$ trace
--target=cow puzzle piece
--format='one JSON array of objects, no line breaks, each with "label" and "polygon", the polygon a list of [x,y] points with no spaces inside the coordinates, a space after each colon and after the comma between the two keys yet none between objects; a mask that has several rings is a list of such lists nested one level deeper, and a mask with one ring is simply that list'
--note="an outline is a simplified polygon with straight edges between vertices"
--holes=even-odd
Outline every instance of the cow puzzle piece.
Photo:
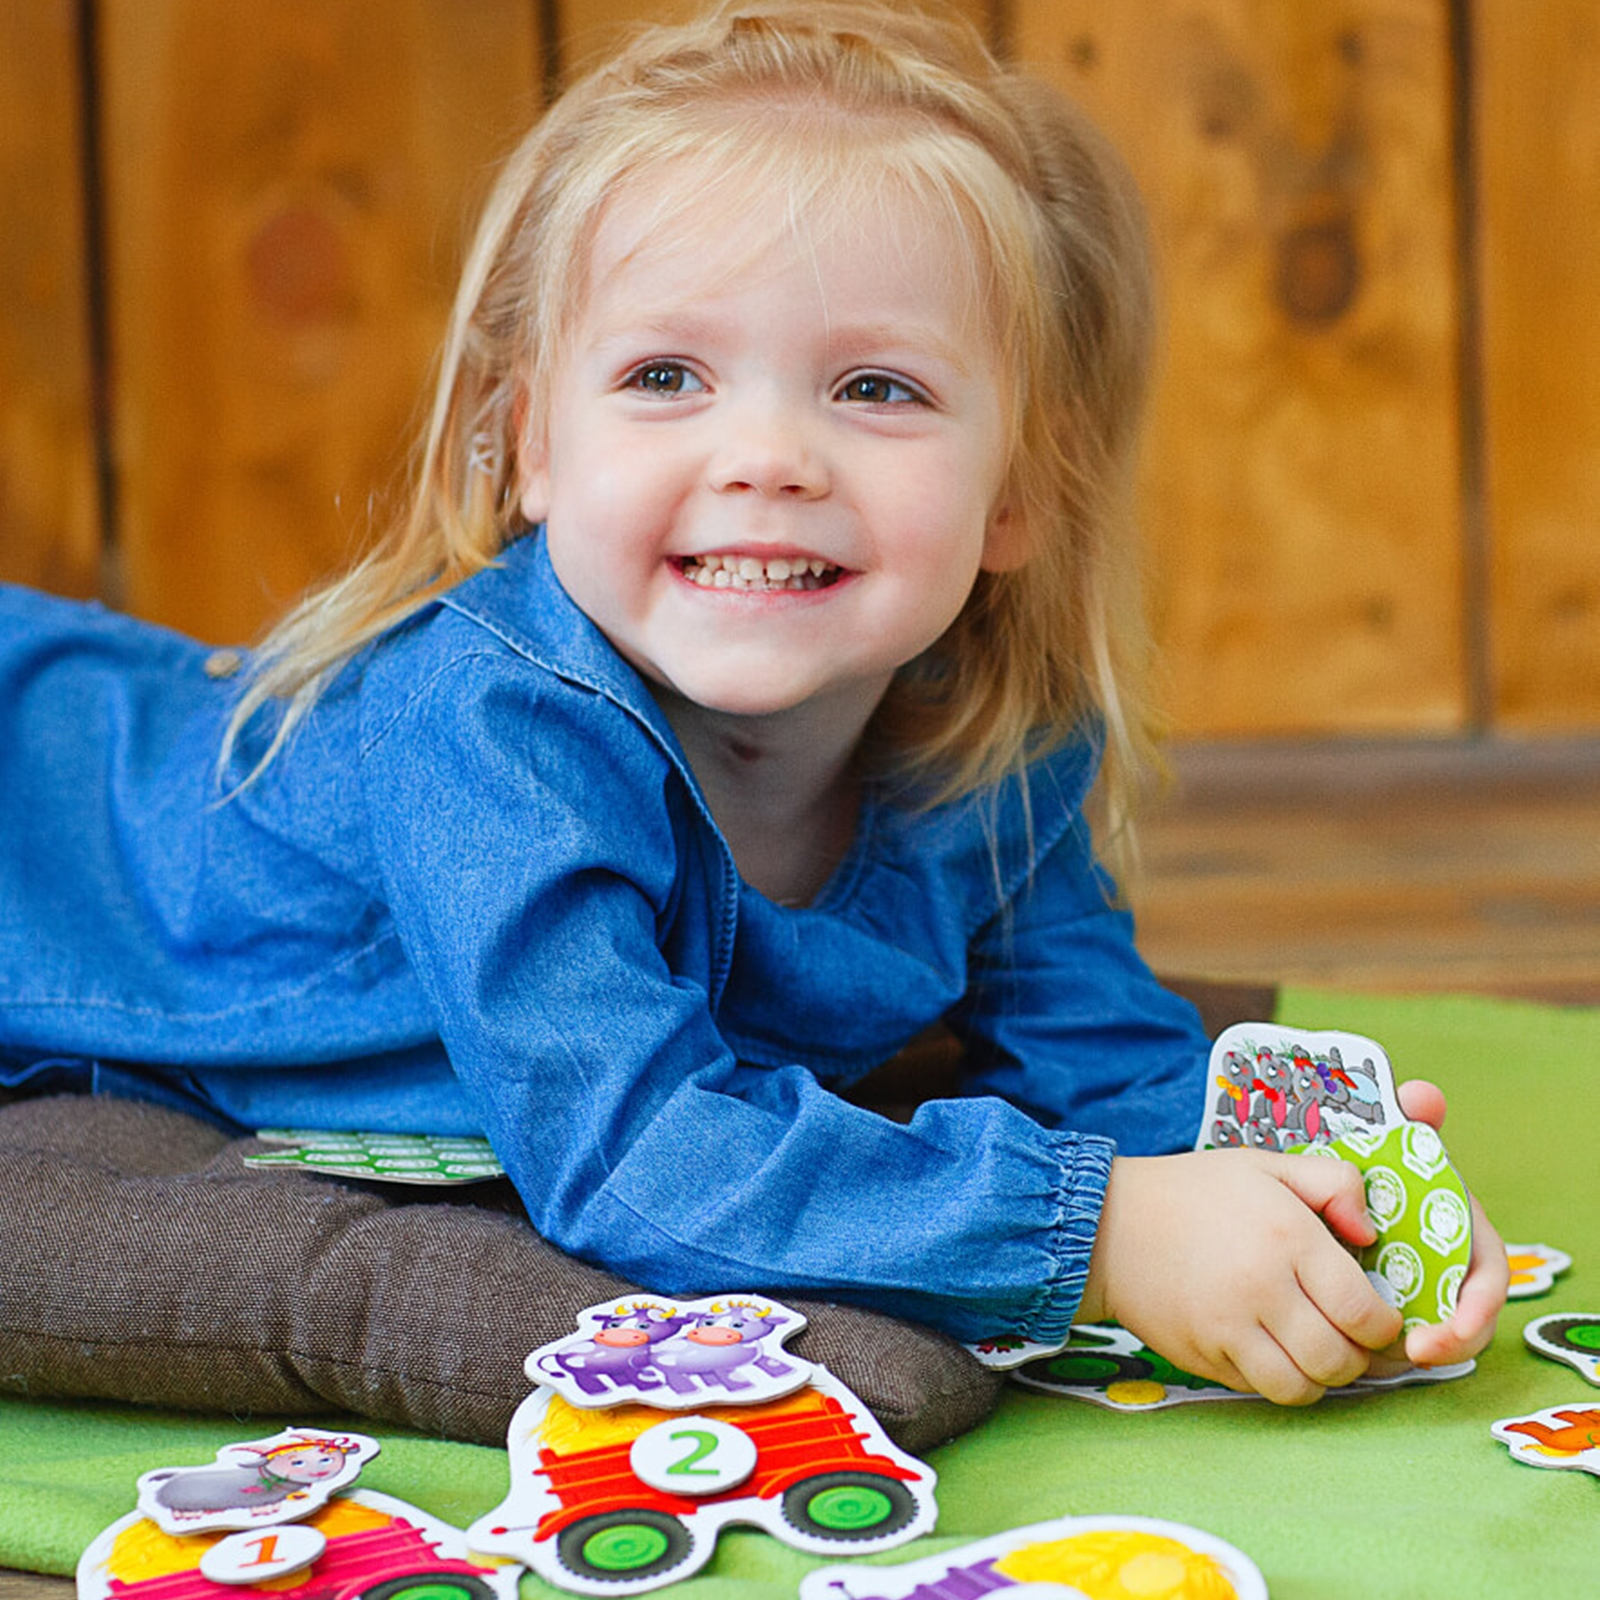
[{"label": "cow puzzle piece", "polygon": [[504,1176],[504,1171],[487,1140],[482,1138],[287,1129],[263,1129],[258,1136],[265,1142],[283,1147],[245,1156],[245,1165],[254,1168],[287,1167],[330,1175],[409,1185],[444,1186],[470,1184]]},{"label": "cow puzzle piece", "polygon": [[319,1600],[397,1600],[402,1593],[438,1600],[516,1600],[521,1567],[472,1554],[460,1530],[395,1497],[357,1488],[335,1496],[300,1522],[215,1534],[170,1533],[139,1511],[127,1514],[98,1535],[77,1563],[77,1600],[215,1600],[230,1590],[276,1600],[284,1593],[312,1595]]},{"label": "cow puzzle piece", "polygon": [[1527,1465],[1546,1468],[1580,1470],[1600,1476],[1600,1407],[1559,1406],[1493,1423],[1491,1429],[1493,1436],[1507,1445],[1513,1458]]},{"label": "cow puzzle piece", "polygon": [[577,1331],[534,1350],[524,1364],[531,1381],[556,1389],[569,1403],[581,1407],[608,1407],[630,1402],[671,1409],[695,1407],[709,1400],[722,1404],[756,1404],[792,1392],[811,1380],[815,1365],[783,1350],[782,1345],[806,1326],[805,1316],[769,1298],[749,1295],[721,1295],[686,1301],[640,1293],[589,1307],[577,1314]]},{"label": "cow puzzle piece", "polygon": [[809,1364],[804,1386],[758,1402],[710,1404],[688,1415],[638,1403],[572,1406],[562,1390],[542,1382],[517,1409],[507,1434],[512,1483],[503,1502],[468,1528],[472,1549],[512,1557],[554,1585],[584,1594],[628,1595],[672,1583],[697,1571],[710,1558],[722,1526],[753,1524],[801,1551],[820,1554],[865,1553],[892,1548],[932,1529],[937,1515],[934,1469],[895,1447],[860,1399],[823,1367]]},{"label": "cow puzzle piece", "polygon": [[1600,1315],[1589,1313],[1553,1313],[1534,1319],[1524,1327],[1524,1341],[1536,1352],[1572,1368],[1590,1383],[1600,1387]]},{"label": "cow puzzle piece", "polygon": [[1542,1243],[1522,1244],[1509,1244],[1505,1246],[1511,1274],[1507,1295],[1509,1299],[1531,1298],[1545,1294],[1553,1288],[1555,1278],[1570,1269],[1572,1262],[1568,1254]]},{"label": "cow puzzle piece", "polygon": [[1083,1600],[1123,1600],[1134,1595],[1154,1600],[1267,1600],[1268,1592],[1260,1570],[1241,1550],[1202,1530],[1162,1520],[1119,1516],[1063,1517],[1019,1528],[896,1567],[832,1566],[807,1574],[800,1586],[800,1600],[961,1600],[982,1595],[1079,1597]]},{"label": "cow puzzle piece", "polygon": [[223,1445],[209,1466],[154,1468],[137,1479],[139,1513],[171,1535],[247,1530],[302,1521],[324,1506],[334,1494],[353,1483],[367,1461],[379,1454],[378,1442],[363,1434],[291,1427],[269,1437]]}]

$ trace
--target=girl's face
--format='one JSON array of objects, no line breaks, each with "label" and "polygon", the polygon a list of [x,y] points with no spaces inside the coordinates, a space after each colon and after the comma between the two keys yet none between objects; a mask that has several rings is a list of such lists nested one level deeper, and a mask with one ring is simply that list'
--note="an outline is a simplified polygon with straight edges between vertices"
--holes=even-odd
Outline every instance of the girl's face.
[{"label": "girl's face", "polygon": [[609,203],[597,230],[577,332],[550,388],[547,427],[523,448],[522,510],[546,525],[552,563],[565,588],[625,658],[654,683],[706,710],[769,717],[830,695],[855,712],[877,704],[896,669],[936,640],[962,609],[978,571],[1019,562],[1021,534],[1001,499],[1008,458],[1003,364],[969,284],[965,251],[951,224],[905,196],[854,209],[838,206],[819,238],[802,238],[783,225],[784,195],[759,195],[721,227],[654,239],[655,206],[625,191]]}]

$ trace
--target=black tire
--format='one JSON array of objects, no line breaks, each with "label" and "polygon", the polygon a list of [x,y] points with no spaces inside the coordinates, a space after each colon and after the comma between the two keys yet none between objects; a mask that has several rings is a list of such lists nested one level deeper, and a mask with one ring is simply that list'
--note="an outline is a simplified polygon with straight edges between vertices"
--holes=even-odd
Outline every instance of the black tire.
[{"label": "black tire", "polygon": [[561,1566],[575,1575],[597,1582],[620,1582],[661,1575],[676,1569],[693,1553],[693,1539],[678,1517],[650,1510],[632,1509],[595,1515],[574,1523],[557,1536],[556,1555]]},{"label": "black tire", "polygon": [[1073,1349],[1053,1356],[1038,1358],[1022,1367],[1023,1374],[1041,1383],[1066,1388],[1098,1388],[1117,1382],[1149,1378],[1154,1372],[1153,1364],[1145,1358],[1092,1349]]},{"label": "black tire", "polygon": [[494,1591],[486,1581],[474,1575],[448,1571],[434,1572],[420,1571],[384,1580],[358,1592],[353,1600],[495,1600]]},{"label": "black tire", "polygon": [[870,1472],[833,1472],[802,1480],[784,1493],[781,1504],[783,1519],[799,1532],[818,1538],[845,1543],[873,1540],[903,1528],[915,1518],[918,1502],[901,1481]]}]

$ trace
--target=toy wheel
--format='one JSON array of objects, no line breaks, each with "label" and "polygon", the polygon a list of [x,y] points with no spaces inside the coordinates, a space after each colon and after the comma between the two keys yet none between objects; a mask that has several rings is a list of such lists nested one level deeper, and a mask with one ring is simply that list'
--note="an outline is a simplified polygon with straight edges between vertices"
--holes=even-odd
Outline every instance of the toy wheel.
[{"label": "toy wheel", "polygon": [[1070,1351],[1028,1363],[1023,1370],[1037,1379],[1068,1387],[1099,1387],[1115,1382],[1147,1378],[1153,1373],[1153,1365],[1144,1358],[1097,1351]]},{"label": "toy wheel", "polygon": [[781,1501],[784,1519],[800,1532],[820,1538],[845,1542],[879,1538],[909,1524],[916,1515],[917,1501],[900,1481],[871,1473],[836,1472],[805,1479],[785,1492]]},{"label": "toy wheel", "polygon": [[470,1574],[417,1572],[384,1580],[358,1593],[357,1600],[494,1600],[494,1591],[484,1580]]},{"label": "toy wheel", "polygon": [[596,1515],[578,1521],[558,1535],[556,1553],[561,1565],[576,1576],[598,1581],[621,1581],[665,1574],[680,1565],[692,1552],[692,1539],[680,1520],[666,1513],[633,1509]]}]

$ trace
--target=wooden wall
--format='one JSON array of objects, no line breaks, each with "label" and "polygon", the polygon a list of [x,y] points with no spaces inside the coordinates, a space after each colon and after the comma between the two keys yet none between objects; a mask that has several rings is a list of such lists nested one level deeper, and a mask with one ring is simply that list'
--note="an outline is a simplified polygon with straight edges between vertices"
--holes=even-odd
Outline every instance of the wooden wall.
[{"label": "wooden wall", "polygon": [[[1163,276],[1165,339],[1145,480],[1152,600],[1178,731],[1206,735],[1529,732],[1600,728],[1600,9],[1584,0],[968,0],[962,7],[1002,47],[1083,99],[1122,145],[1148,197]],[[0,0],[0,576],[107,599],[215,640],[248,637],[308,582],[342,561],[404,456],[470,218],[495,158],[529,121],[547,81],[591,56],[636,16],[671,17],[689,0],[303,0]]]}]

